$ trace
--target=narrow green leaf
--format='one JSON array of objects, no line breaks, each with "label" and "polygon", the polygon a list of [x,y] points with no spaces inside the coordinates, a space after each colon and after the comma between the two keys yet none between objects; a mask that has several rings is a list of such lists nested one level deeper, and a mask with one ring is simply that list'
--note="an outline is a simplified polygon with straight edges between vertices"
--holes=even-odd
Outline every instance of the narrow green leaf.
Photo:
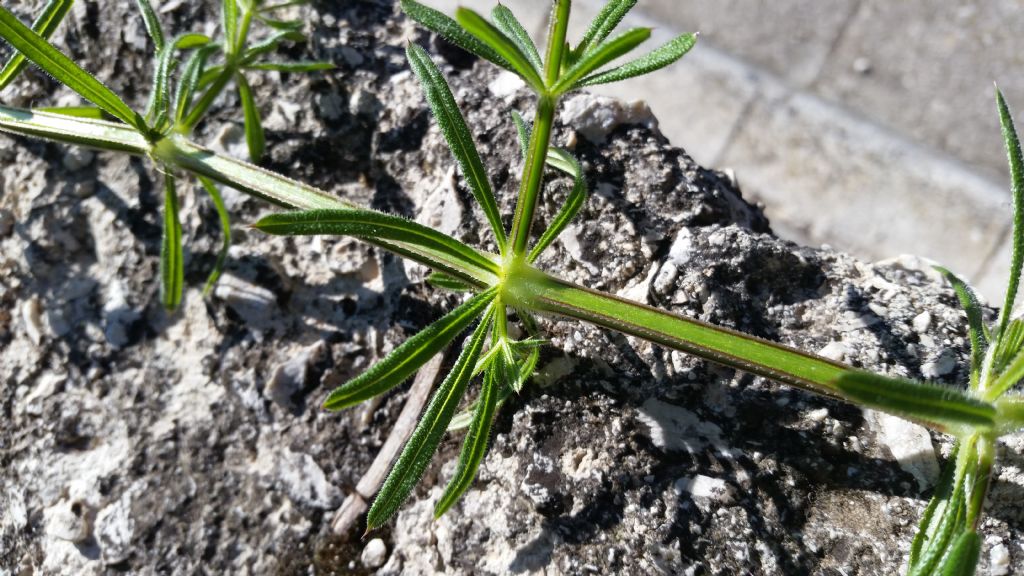
[{"label": "narrow green leaf", "polygon": [[957,471],[958,452],[963,448],[961,440],[957,439],[954,444],[947,463],[943,469],[933,495],[923,514],[914,538],[911,544],[908,565],[911,569],[921,562],[921,555],[924,549],[924,545],[931,537],[937,529],[941,519],[941,510],[948,504],[953,492],[953,484]]},{"label": "narrow green leaf", "polygon": [[651,32],[650,28],[635,28],[601,44],[581,57],[574,65],[561,75],[557,83],[552,89],[553,93],[558,94],[566,92],[576,87],[579,81],[596,70],[631,51],[651,37]]},{"label": "narrow green leaf", "polygon": [[197,89],[205,89],[196,104],[190,108],[185,117],[180,123],[183,131],[187,133],[194,129],[198,124],[216,99],[223,91],[227,84],[233,76],[231,68],[225,67],[220,67],[218,72],[212,79],[207,86],[204,86],[203,81],[206,76],[205,72],[197,84]]},{"label": "narrow green leaf", "polygon": [[994,399],[1000,396],[1015,385],[1022,379],[1024,379],[1024,350],[1018,350],[1018,354],[998,376],[985,393],[986,398]]},{"label": "narrow green leaf", "polygon": [[218,46],[207,45],[191,54],[184,67],[176,87],[174,98],[174,113],[173,118],[176,125],[184,120],[192,103],[193,98],[206,62],[210,55],[216,50]]},{"label": "narrow green leaf", "polygon": [[222,0],[221,19],[222,17],[222,30],[225,38],[224,43],[225,54],[230,55],[234,54],[235,47],[237,43],[238,33],[238,19],[239,15],[238,6],[236,0]]},{"label": "narrow green leaf", "polygon": [[601,84],[616,82],[652,72],[664,67],[678,60],[694,46],[697,38],[697,34],[684,34],[643,56],[615,68],[586,77],[575,84],[575,89]]},{"label": "narrow green leaf", "polygon": [[302,20],[286,21],[267,17],[261,14],[258,14],[254,16],[262,23],[270,28],[280,32],[285,32],[289,33],[289,38],[298,41],[302,41],[301,37],[303,37],[299,31],[303,25]]},{"label": "narrow green leaf", "polygon": [[159,127],[159,123],[155,119],[168,116],[172,98],[170,83],[170,74],[176,62],[174,57],[176,50],[186,46],[191,47],[201,46],[209,42],[209,38],[201,34],[187,33],[175,37],[170,43],[164,44],[158,55],[157,66],[153,76],[153,85],[147,110],[147,115],[150,119],[153,126]]},{"label": "narrow green leaf", "polygon": [[475,296],[454,310],[408,339],[367,371],[332,391],[323,405],[327,410],[338,410],[346,408],[383,393],[402,383],[427,361],[441,351],[452,340],[480,316],[495,297],[496,289],[492,288]]},{"label": "narrow green leaf", "polygon": [[174,42],[178,50],[186,50],[203,47],[211,43],[211,39],[206,35],[199,33],[184,33],[177,36]]},{"label": "narrow green leaf", "polygon": [[464,347],[451,371],[438,388],[371,506],[367,516],[367,531],[373,530],[386,522],[398,509],[407,498],[422,476],[445,432],[472,377],[472,369],[480,354],[489,326],[490,312],[484,317],[475,330],[468,344]]},{"label": "narrow green leaf", "polygon": [[483,384],[470,427],[463,444],[455,474],[447,486],[442,496],[435,506],[434,514],[436,518],[441,516],[459,499],[472,483],[489,444],[491,427],[498,403],[501,385],[494,370],[486,370],[484,377]]},{"label": "narrow green leaf", "polygon": [[954,535],[958,533],[962,527],[965,514],[965,503],[964,476],[962,472],[957,475],[951,496],[941,511],[938,521],[934,523],[934,531],[928,535],[919,558],[919,562],[909,567],[908,576],[933,576],[939,562],[946,553]]},{"label": "narrow green leaf", "polygon": [[257,164],[263,155],[265,148],[265,135],[257,105],[254,100],[250,87],[243,74],[239,73],[235,77],[244,114],[244,124],[246,140],[251,161]]},{"label": "narrow green leaf", "polygon": [[538,345],[532,346],[525,359],[518,368],[518,378],[512,388],[517,392],[521,391],[522,389],[533,375],[536,369],[540,354],[540,346],[544,344],[544,341],[539,341]]},{"label": "narrow green leaf", "polygon": [[539,93],[545,92],[545,84],[539,73],[531,64],[529,59],[512,40],[508,38],[498,29],[478,13],[468,8],[461,7],[456,10],[456,20],[468,32],[499,54],[502,60],[508,63],[507,68],[521,76],[527,84],[534,88]]},{"label": "narrow green leaf", "polygon": [[433,272],[426,277],[426,282],[438,288],[459,292],[466,292],[472,290],[472,287],[457,278],[447,274],[439,272]]},{"label": "narrow green leaf", "polygon": [[[50,0],[33,23],[32,29],[39,34],[41,38],[48,40],[62,21],[71,7],[74,0]],[[22,53],[16,52],[0,71],[0,90],[6,88],[26,66],[27,61]]]},{"label": "narrow green leaf", "polygon": [[948,386],[887,377],[866,372],[850,371],[840,376],[836,382],[837,388],[855,401],[870,407],[887,411],[903,417],[935,424],[948,429],[952,433],[960,433],[994,426],[995,406],[971,397],[961,391]]},{"label": "narrow green leaf", "polygon": [[407,56],[411,66],[423,86],[425,95],[443,134],[476,200],[485,213],[496,239],[500,252],[504,254],[507,243],[507,237],[502,223],[499,209],[484,166],[468,127],[441,72],[422,48],[414,44],[409,44],[407,48]]},{"label": "narrow green leaf", "polygon": [[994,336],[996,343],[989,359],[990,368],[989,378],[1003,373],[1009,364],[1013,362],[1024,347],[1024,319],[1018,318],[1009,321],[1005,328],[998,334]]},{"label": "narrow green leaf", "polygon": [[93,106],[65,106],[61,107],[43,107],[35,108],[34,111],[48,113],[65,115],[71,117],[92,119],[101,120],[105,117],[102,110]]},{"label": "narrow green leaf", "polygon": [[301,73],[319,71],[331,70],[335,68],[333,63],[321,61],[296,61],[294,62],[262,62],[249,64],[245,67],[253,70],[276,71],[290,73]]},{"label": "narrow green leaf", "polygon": [[158,55],[164,48],[164,34],[157,15],[149,0],[135,0],[143,17],[145,27],[149,36],[153,42],[155,51]]},{"label": "narrow green leaf", "polygon": [[517,131],[517,137],[520,147],[521,157],[524,162],[527,158],[530,134],[526,122],[517,110],[512,110],[511,114]]},{"label": "narrow green leaf", "polygon": [[120,151],[138,155],[145,155],[151,147],[142,134],[124,124],[89,118],[77,117],[65,114],[7,107],[0,105],[0,130],[7,132],[43,138],[60,142],[92,147],[105,150]]},{"label": "narrow green leaf", "polygon": [[996,338],[1001,341],[1016,299],[1024,258],[1024,158],[1011,113],[1001,92],[996,87],[996,98],[1002,133],[1007,154],[1011,179],[1011,188],[1013,200],[1013,239],[1009,281],[1003,307],[1000,312]]},{"label": "narrow green leaf", "polygon": [[144,120],[107,87],[22,23],[4,7],[0,6],[0,35],[27,58],[59,81],[104,110],[110,115],[123,121],[142,133],[148,133]]},{"label": "narrow green leaf", "polygon": [[588,27],[581,41],[574,50],[574,57],[576,61],[589,51],[591,47],[599,44],[604,41],[619,24],[626,15],[635,5],[638,0],[610,0],[595,17]]},{"label": "narrow green leaf", "polygon": [[539,72],[543,66],[537,47],[523,25],[515,16],[510,9],[499,3],[492,11],[492,19],[498,29],[514,42],[527,57],[535,69]]},{"label": "narrow green leaf", "polygon": [[180,305],[182,297],[184,281],[184,271],[182,245],[182,230],[178,210],[178,202],[173,175],[168,170],[164,175],[164,221],[160,264],[161,286],[161,299],[165,309],[174,310]]},{"label": "narrow green leaf", "polygon": [[[463,430],[469,427],[472,423],[479,402],[478,398],[469,405],[467,409],[461,412],[454,417],[449,424],[448,431],[453,432]],[[514,393],[512,389],[506,386],[502,386],[497,402],[496,410],[500,410],[505,401]],[[474,375],[479,374],[483,369],[475,369]],[[478,361],[478,368],[480,364]]]},{"label": "narrow green leaf", "polygon": [[[556,147],[549,147],[545,163],[549,166],[574,177],[582,174],[580,169],[578,163],[573,156],[564,150]],[[517,134],[523,159],[525,160],[532,128],[522,117],[517,111],[513,110],[511,113],[517,130]]]},{"label": "narrow green leaf", "polygon": [[[357,205],[313,187],[231,157],[217,154],[191,142],[179,134],[173,133],[150,146],[146,146],[141,150],[159,162],[205,177],[286,209],[317,210],[321,209],[344,210],[364,210]],[[498,256],[479,251],[442,234],[440,236],[448,245],[440,246],[418,237],[418,232],[409,236],[409,242],[366,237],[365,241],[432,269],[452,275],[479,289],[484,289],[497,283],[499,267],[496,263]],[[26,127],[24,122],[6,122],[4,114],[6,109],[0,106],[0,129],[23,133],[31,133],[32,128]],[[387,219],[384,234],[401,235],[400,231],[392,230],[394,217],[370,210],[370,213]],[[461,255],[464,250],[474,255],[472,263]],[[50,130],[44,130],[43,137],[55,137]],[[368,234],[379,234],[371,229],[362,231]],[[427,227],[426,233],[437,234]]]},{"label": "narrow green leaf", "polygon": [[965,312],[968,320],[969,336],[971,343],[971,373],[972,383],[976,383],[981,370],[982,359],[988,344],[984,329],[981,304],[976,294],[968,284],[955,274],[942,266],[933,267],[944,276],[951,285],[962,308]]},{"label": "narrow green leaf", "polygon": [[258,58],[263,55],[267,54],[276,50],[282,41],[286,38],[287,32],[277,32],[258,43],[251,46],[245,50],[243,62],[246,66],[251,65]]},{"label": "narrow green leaf", "polygon": [[210,294],[221,274],[226,263],[231,243],[231,228],[230,219],[222,197],[216,184],[207,178],[199,176],[199,181],[210,197],[214,205],[219,218],[222,236],[222,244],[213,267],[204,286],[203,295],[206,296]]},{"label": "narrow green leaf", "polygon": [[548,154],[554,154],[557,159],[556,162],[571,162],[566,171],[572,175],[574,179],[573,186],[566,201],[562,206],[545,231],[538,240],[528,256],[528,262],[534,262],[573,220],[586,201],[588,192],[586,182],[581,168],[576,160],[568,154],[553,148]]},{"label": "narrow green leaf", "polygon": [[195,90],[203,90],[209,86],[219,77],[223,74],[225,67],[226,66],[218,64],[208,67],[204,67],[196,83]]},{"label": "narrow green leaf", "polygon": [[461,260],[467,265],[495,273],[499,271],[498,265],[472,248],[449,236],[404,218],[368,210],[354,209],[318,210],[278,213],[266,216],[253,226],[267,233],[278,235],[325,235],[339,234],[371,239],[395,240],[420,246],[426,249],[444,253],[450,258]]},{"label": "narrow green leaf", "polygon": [[976,531],[970,530],[960,534],[950,547],[938,570],[938,574],[942,576],[974,576],[980,556],[981,544],[981,538]]},{"label": "narrow green leaf", "polygon": [[503,68],[508,69],[510,65],[492,48],[468,32],[453,19],[438,11],[413,0],[401,0],[401,6],[404,13],[410,18],[424,27],[440,36],[449,42],[479,57],[489,61]]},{"label": "narrow green leaf", "polygon": [[996,433],[999,435],[1012,434],[1024,429],[1024,396],[1017,394],[1006,394],[995,401],[998,413],[996,419],[998,426]]}]

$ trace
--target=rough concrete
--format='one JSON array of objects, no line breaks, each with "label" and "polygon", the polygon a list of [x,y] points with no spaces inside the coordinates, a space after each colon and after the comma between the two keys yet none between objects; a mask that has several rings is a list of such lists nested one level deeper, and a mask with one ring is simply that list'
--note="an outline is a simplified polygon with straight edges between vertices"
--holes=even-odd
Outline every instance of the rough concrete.
[{"label": "rough concrete", "polygon": [[[366,546],[329,535],[330,515],[368,467],[402,405],[401,389],[377,405],[329,415],[316,408],[328,392],[459,300],[426,287],[421,269],[349,240],[266,238],[239,226],[226,281],[208,301],[196,292],[217,249],[216,217],[202,197],[183,193],[189,251],[186,308],[168,317],[155,296],[160,223],[154,173],[144,162],[100,153],[72,172],[65,147],[3,137],[1,206],[14,220],[0,240],[0,465],[0,568],[11,573],[360,573],[384,561],[377,574],[798,573],[859,574],[897,573],[934,478],[934,464],[949,442],[854,409],[591,327],[553,320],[544,326],[551,339],[533,385],[503,408],[480,478],[453,512],[433,522],[432,503],[453,467],[460,437],[449,438],[407,507]],[[663,137],[640,108],[604,101],[604,113],[563,117],[555,137],[581,157],[593,193],[580,220],[541,264],[572,280],[892,374],[962,382],[966,349],[964,322],[951,291],[918,260],[869,265],[834,251],[801,247],[772,236],[768,222],[725,175],[704,169]],[[401,55],[408,38],[434,51],[468,115],[506,214],[510,213],[519,165],[508,108],[530,112],[526,94],[501,90],[493,71],[417,31],[386,2],[320,5],[309,17],[313,43],[294,52],[332,59],[340,69],[315,79],[293,75],[256,82],[268,128],[268,166],[360,202],[441,224],[473,244],[489,243],[468,189],[452,177],[453,165]],[[1016,566],[1022,561],[1022,438],[1007,439],[984,533],[983,571]],[[80,40],[87,67],[121,87],[146,68],[136,42],[98,44],[94,36],[116,37],[135,9],[128,5],[75,15],[65,42]],[[228,98],[202,135],[237,151],[237,105]],[[267,206],[229,192],[226,199],[238,223],[253,221]],[[14,98],[45,100],[49,91],[38,74],[19,83]],[[168,20],[216,22],[209,8],[179,5]],[[594,117],[621,119],[599,143],[581,136]],[[541,214],[550,218],[568,182],[552,181]]]}]

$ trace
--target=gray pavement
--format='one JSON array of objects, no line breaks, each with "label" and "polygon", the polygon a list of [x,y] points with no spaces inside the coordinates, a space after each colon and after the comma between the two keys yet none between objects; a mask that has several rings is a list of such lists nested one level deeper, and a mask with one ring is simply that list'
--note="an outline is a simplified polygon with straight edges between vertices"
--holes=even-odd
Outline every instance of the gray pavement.
[{"label": "gray pavement", "polygon": [[[910,252],[945,264],[972,281],[990,301],[999,302],[1008,267],[1010,208],[1005,162],[993,100],[992,82],[998,81],[1010,104],[1024,112],[1024,35],[1024,11],[1017,0],[958,1],[910,0],[641,0],[628,25],[654,26],[654,45],[682,31],[701,31],[701,42],[679,64],[649,76],[597,90],[624,99],[645,99],[654,111],[666,136],[707,166],[734,171],[746,195],[762,203],[780,235],[805,244],[827,244],[872,261]],[[543,38],[548,3],[540,0],[505,0],[539,40]],[[576,35],[601,5],[600,0],[576,0]],[[429,3],[450,13],[460,3],[482,11],[492,8],[493,0],[434,0]],[[1024,115],[1015,115],[1024,127]]]}]

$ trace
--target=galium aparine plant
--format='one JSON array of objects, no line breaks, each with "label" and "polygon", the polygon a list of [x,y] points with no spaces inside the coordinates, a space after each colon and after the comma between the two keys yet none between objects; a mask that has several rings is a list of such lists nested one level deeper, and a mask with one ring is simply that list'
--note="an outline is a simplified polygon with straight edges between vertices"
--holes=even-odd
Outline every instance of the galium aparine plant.
[{"label": "galium aparine plant", "polygon": [[[205,114],[204,95],[234,79],[240,91],[251,155],[257,159],[263,147],[240,70],[256,68],[243,48],[247,22],[254,18],[282,32],[298,31],[259,16],[274,8],[242,0],[225,2],[224,42],[214,49],[208,40],[184,34],[158,50],[158,72],[147,113],[140,114],[45,40],[70,2],[52,1],[31,29],[0,6],[0,33],[19,53],[5,69],[12,78],[27,58],[116,120],[109,121],[67,110],[27,110],[0,106],[0,130],[150,158],[168,178],[167,196],[174,196],[174,174],[188,173],[210,182],[224,184],[289,210],[262,218],[254,227],[275,235],[346,234],[430,267],[433,285],[471,294],[464,303],[406,341],[372,368],[331,392],[324,405],[329,409],[342,409],[394,388],[465,332],[470,330],[453,367],[438,387],[368,514],[368,531],[383,524],[400,507],[418,481],[447,429],[467,427],[457,470],[434,510],[439,515],[450,509],[470,485],[486,452],[492,420],[504,400],[527,384],[544,341],[535,318],[541,315],[581,320],[802,389],[883,410],[956,437],[956,448],[911,546],[908,574],[973,574],[981,548],[978,527],[994,463],[997,438],[1024,429],[1024,397],[1015,388],[1024,375],[1024,320],[1011,318],[1024,258],[1024,162],[1009,110],[997,90],[997,104],[1011,168],[1014,214],[1014,246],[1008,290],[998,321],[985,327],[978,299],[962,279],[943,269],[965,309],[972,346],[970,381],[965,389],[870,374],[805,352],[570,283],[534,266],[537,258],[577,214],[588,196],[580,164],[567,152],[551,146],[553,119],[560,98],[570,91],[649,73],[678,60],[695,44],[696,35],[683,35],[636,59],[613,65],[650,37],[650,29],[637,28],[613,35],[636,0],[610,0],[574,47],[566,40],[570,0],[554,0],[544,57],[510,10],[498,4],[489,19],[469,9],[458,9],[454,19],[412,0],[401,0],[407,16],[456,45],[521,77],[537,98],[532,123],[512,115],[522,142],[523,170],[511,230],[505,230],[492,188],[471,133],[441,72],[423,48],[410,44],[406,55],[465,180],[487,218],[499,251],[491,254],[404,218],[364,208],[256,166],[214,153],[191,141],[190,114]],[[543,232],[532,229],[547,168],[570,174],[575,184],[564,205]],[[174,50],[209,50],[204,57],[193,55],[182,68],[177,92],[169,91]],[[481,382],[469,414],[454,416],[465,393],[476,379]],[[164,267],[175,269],[173,242],[165,242]],[[157,45],[153,12],[141,3],[148,28]],[[196,104],[178,94],[195,92],[200,84],[208,89]],[[523,340],[511,337],[511,317],[522,323]],[[221,64],[205,65],[214,52],[222,55]],[[176,212],[174,197],[166,213]]]}]

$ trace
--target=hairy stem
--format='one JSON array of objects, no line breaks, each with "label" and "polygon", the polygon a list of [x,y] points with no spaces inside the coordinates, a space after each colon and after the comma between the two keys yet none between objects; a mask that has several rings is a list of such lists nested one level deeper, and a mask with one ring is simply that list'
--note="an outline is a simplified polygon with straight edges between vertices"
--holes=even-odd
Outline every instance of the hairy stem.
[{"label": "hairy stem", "polygon": [[513,221],[512,234],[512,258],[523,259],[528,250],[531,228],[543,181],[544,167],[549,147],[557,98],[549,96],[541,96],[538,101],[534,122],[522,176],[520,190]]},{"label": "hairy stem", "polygon": [[968,490],[967,509],[967,526],[974,530],[978,529],[991,480],[995,456],[996,441],[994,437],[985,435],[979,437],[970,456],[977,458],[977,467]]},{"label": "hairy stem", "polygon": [[232,62],[225,64],[224,68],[199,99],[182,122],[181,127],[182,132],[188,134],[193,130],[209,109],[212,104],[221,93],[236,71]]},{"label": "hairy stem", "polygon": [[693,319],[680,316],[642,304],[582,287],[530,268],[508,280],[504,297],[512,305],[536,311],[574,318],[631,335],[677,350],[696,355],[720,364],[821,394],[846,399],[844,395],[834,384],[840,375],[850,370],[848,366],[779,344]]},{"label": "hairy stem", "polygon": [[566,38],[571,5],[571,0],[556,0],[552,10],[545,66],[545,80],[549,88],[557,83],[560,74],[565,48]]}]

